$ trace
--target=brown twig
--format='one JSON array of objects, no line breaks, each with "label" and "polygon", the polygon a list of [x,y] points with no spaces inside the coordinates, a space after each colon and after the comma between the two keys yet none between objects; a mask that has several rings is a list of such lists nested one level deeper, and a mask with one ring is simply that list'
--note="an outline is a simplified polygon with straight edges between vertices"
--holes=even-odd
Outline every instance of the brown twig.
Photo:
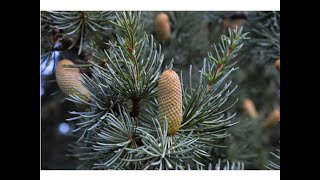
[{"label": "brown twig", "polygon": [[133,104],[132,109],[130,113],[130,116],[134,118],[138,116],[140,111],[140,100],[138,99],[133,99],[132,102],[132,106]]},{"label": "brown twig", "polygon": [[216,77],[223,67],[225,65],[222,64],[220,65],[219,66],[214,74],[211,75],[212,79],[213,80],[209,81],[208,85],[207,86],[207,92],[210,90],[216,79]]}]

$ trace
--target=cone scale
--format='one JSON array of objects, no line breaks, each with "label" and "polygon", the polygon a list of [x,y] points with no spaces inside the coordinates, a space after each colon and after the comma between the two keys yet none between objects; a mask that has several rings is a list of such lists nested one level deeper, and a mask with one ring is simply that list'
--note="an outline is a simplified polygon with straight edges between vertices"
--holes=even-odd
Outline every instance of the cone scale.
[{"label": "cone scale", "polygon": [[180,80],[178,75],[175,71],[171,70],[167,70],[163,72],[163,73],[160,77],[158,85],[158,119],[162,127],[164,123],[166,118],[168,122],[168,135],[172,136],[176,134],[179,129],[181,125],[182,117],[182,93]]}]

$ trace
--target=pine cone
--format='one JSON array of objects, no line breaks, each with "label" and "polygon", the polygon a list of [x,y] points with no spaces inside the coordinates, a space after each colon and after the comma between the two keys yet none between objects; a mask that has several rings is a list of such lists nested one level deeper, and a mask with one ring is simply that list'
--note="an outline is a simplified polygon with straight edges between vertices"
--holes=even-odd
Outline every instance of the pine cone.
[{"label": "pine cone", "polygon": [[168,135],[175,135],[179,129],[181,125],[182,117],[182,93],[180,81],[178,74],[175,71],[171,70],[167,70],[163,72],[163,73],[160,77],[158,87],[158,117],[159,121],[162,127],[166,116],[168,123]]},{"label": "pine cone", "polygon": [[275,65],[276,69],[280,72],[280,59],[278,59],[277,61],[276,59]]},{"label": "pine cone", "polygon": [[169,41],[171,37],[170,22],[168,15],[162,12],[163,13],[158,14],[156,18],[156,30],[159,41],[162,41],[160,42],[165,43]]},{"label": "pine cone", "polygon": [[250,118],[254,119],[258,118],[258,114],[256,110],[255,106],[252,100],[248,99],[245,99],[243,102],[243,108],[246,113],[247,113]]},{"label": "pine cone", "polygon": [[[56,79],[59,86],[59,87],[64,94],[69,95],[75,94],[83,100],[88,102],[89,100],[90,95],[86,89],[81,83],[80,80],[82,80],[82,77],[78,68],[68,68],[63,66],[66,65],[75,65],[72,61],[65,59],[63,60],[62,60],[57,63],[56,72]],[[86,96],[83,95],[79,92],[83,92]]]},{"label": "pine cone", "polygon": [[272,111],[266,119],[265,118],[264,125],[265,127],[269,127],[273,126],[278,122],[280,121],[280,110],[278,109],[276,109]]},{"label": "pine cone", "polygon": [[223,25],[224,29],[228,29],[227,30],[230,28],[231,29],[235,29],[237,27],[238,29],[243,25],[244,21],[243,19],[224,19],[223,21]]}]

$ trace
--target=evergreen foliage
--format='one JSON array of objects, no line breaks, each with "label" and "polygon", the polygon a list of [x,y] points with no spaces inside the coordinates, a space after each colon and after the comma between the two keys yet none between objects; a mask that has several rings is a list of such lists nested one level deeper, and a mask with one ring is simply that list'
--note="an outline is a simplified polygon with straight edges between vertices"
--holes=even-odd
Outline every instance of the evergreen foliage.
[{"label": "evergreen foliage", "polygon": [[[69,147],[68,157],[81,160],[78,169],[118,169],[122,170],[141,169],[161,170],[174,169],[220,170],[267,169],[280,169],[280,164],[269,160],[266,145],[269,141],[270,130],[263,127],[263,120],[267,115],[259,113],[259,117],[254,120],[249,118],[239,110],[239,105],[245,97],[255,97],[256,91],[243,93],[244,89],[237,90],[237,84],[241,83],[238,72],[253,57],[270,61],[280,57],[280,12],[260,12],[245,14],[240,18],[244,22],[233,28],[212,28],[210,24],[214,22],[221,23],[233,17],[234,13],[212,12],[167,12],[171,25],[170,41],[161,41],[157,34],[154,21],[159,12],[81,12],[41,12],[41,63],[49,65],[52,59],[55,63],[61,59],[70,59],[75,65],[64,66],[70,68],[78,68],[82,74],[80,80],[83,87],[75,89],[78,93],[66,94],[66,99],[72,103],[67,120],[74,125],[73,133],[74,141]],[[181,125],[176,133],[168,133],[169,122],[166,116],[164,122],[158,118],[158,84],[160,76],[166,70],[176,71],[180,78],[182,94],[182,104]],[[208,39],[198,38],[204,34],[209,35]],[[275,103],[277,99],[273,97],[270,102]],[[252,64],[244,69],[253,69]],[[259,102],[257,107],[258,111],[262,106]],[[259,60],[260,68],[265,65]],[[217,34],[210,34],[211,30]]]}]

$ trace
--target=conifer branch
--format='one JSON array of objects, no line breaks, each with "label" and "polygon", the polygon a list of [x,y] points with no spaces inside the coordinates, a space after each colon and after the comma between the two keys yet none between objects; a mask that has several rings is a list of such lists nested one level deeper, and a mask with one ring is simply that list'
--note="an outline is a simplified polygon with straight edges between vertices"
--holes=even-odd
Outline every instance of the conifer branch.
[{"label": "conifer branch", "polygon": [[280,151],[281,150],[277,149],[273,152],[270,152],[270,154],[272,158],[272,160],[268,160],[267,166],[266,164],[265,166],[266,168],[272,170],[280,170]]},{"label": "conifer branch", "polygon": [[111,30],[109,26],[109,20],[113,19],[113,13],[111,12],[84,11],[53,11],[48,13],[47,18],[50,19],[52,28],[55,28],[63,31],[62,33],[64,37],[73,37],[74,39],[73,44],[68,48],[71,49],[78,41],[80,45],[78,53],[79,55],[83,49],[84,40],[90,40],[92,36],[97,35],[97,37],[106,31]]},{"label": "conifer branch", "polygon": [[114,91],[121,92],[127,99],[131,99],[133,105],[131,113],[132,117],[136,117],[139,115],[140,107],[140,101],[154,96],[156,85],[160,72],[160,68],[163,61],[163,56],[161,52],[161,46],[157,47],[153,40],[152,35],[150,41],[146,35],[142,35],[139,28],[140,12],[125,12],[120,15],[118,13],[117,16],[116,21],[112,23],[121,29],[117,39],[117,45],[110,42],[109,43],[113,50],[115,55],[113,59],[111,54],[106,54],[110,62],[106,68],[112,73],[116,73],[117,76],[112,75],[114,79],[118,79],[115,83]]},{"label": "conifer branch", "polygon": [[[164,116],[164,124],[160,125],[158,117],[158,103],[156,99],[157,89],[162,63],[164,58],[160,46],[155,43],[153,37],[142,33],[139,12],[123,12],[116,15],[116,20],[109,22],[118,28],[117,41],[107,43],[110,48],[102,53],[95,48],[91,47],[94,52],[94,58],[101,62],[89,60],[91,77],[83,73],[82,84],[90,95],[88,103],[76,95],[72,95],[67,99],[78,104],[89,106],[88,110],[81,112],[69,112],[76,116],[69,118],[68,121],[75,121],[77,127],[73,132],[78,141],[71,146],[70,155],[85,162],[82,168],[97,169],[155,169],[159,170],[170,169],[207,169],[211,160],[208,150],[214,146],[219,146],[217,141],[228,136],[226,129],[237,124],[230,121],[235,115],[227,117],[223,114],[234,105],[226,106],[225,104],[236,88],[231,86],[231,82],[225,82],[235,69],[233,60],[243,45],[247,33],[242,34],[242,28],[230,30],[229,37],[223,36],[219,45],[214,47],[215,56],[210,53],[208,61],[205,59],[199,75],[199,82],[192,82],[192,66],[190,66],[189,79],[184,83],[182,72],[180,76],[182,93],[182,121],[178,131],[172,135],[168,134],[168,117]],[[233,164],[230,168],[228,163],[224,169],[243,169],[241,163],[237,167]],[[57,13],[65,18],[78,18]],[[172,62],[167,68],[173,68]],[[106,62],[102,67],[101,61]],[[55,13],[55,18],[59,17]]]}]

